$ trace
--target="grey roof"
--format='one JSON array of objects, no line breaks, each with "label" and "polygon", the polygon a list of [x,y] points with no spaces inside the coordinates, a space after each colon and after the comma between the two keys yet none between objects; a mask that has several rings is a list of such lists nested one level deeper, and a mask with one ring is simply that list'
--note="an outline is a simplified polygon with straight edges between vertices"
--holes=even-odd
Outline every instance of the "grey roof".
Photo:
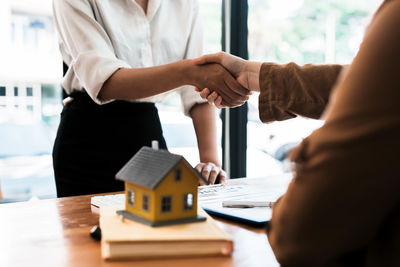
[{"label": "grey roof", "polygon": [[184,160],[191,170],[195,172],[199,177],[201,179],[207,183],[203,177],[194,169],[191,166],[182,156],[170,153],[166,150],[157,150],[147,147],[142,147],[128,162],[116,175],[116,179],[133,183],[149,188],[154,189],[181,160]]}]

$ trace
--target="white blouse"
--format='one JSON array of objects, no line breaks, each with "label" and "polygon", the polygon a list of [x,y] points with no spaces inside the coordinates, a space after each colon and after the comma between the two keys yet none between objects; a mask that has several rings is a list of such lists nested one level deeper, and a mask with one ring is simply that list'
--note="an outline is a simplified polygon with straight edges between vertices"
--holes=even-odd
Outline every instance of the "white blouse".
[{"label": "white blouse", "polygon": [[[203,52],[203,37],[202,28],[199,16],[199,5],[197,0],[149,0],[146,15],[141,6],[134,0],[54,0],[53,9],[55,21],[58,32],[60,49],[64,61],[69,67],[62,84],[68,93],[78,90],[85,90],[96,103],[100,104],[107,103],[98,97],[99,92],[106,80],[116,71],[121,68],[138,68],[155,66],[169,63],[188,58],[199,57]],[[194,104],[206,102],[194,90],[193,86],[184,86],[176,89],[181,97],[185,114],[188,115],[189,111]],[[161,102],[171,91],[158,95],[138,100],[144,102]]]}]

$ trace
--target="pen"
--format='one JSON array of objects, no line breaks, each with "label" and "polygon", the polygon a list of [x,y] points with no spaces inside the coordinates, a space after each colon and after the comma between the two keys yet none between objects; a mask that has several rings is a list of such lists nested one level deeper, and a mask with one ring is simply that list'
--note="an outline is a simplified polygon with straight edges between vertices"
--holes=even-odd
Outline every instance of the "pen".
[{"label": "pen", "polygon": [[271,208],[275,202],[263,201],[242,201],[238,200],[240,201],[223,201],[222,204],[223,207],[234,208],[244,208],[263,207],[267,207]]}]

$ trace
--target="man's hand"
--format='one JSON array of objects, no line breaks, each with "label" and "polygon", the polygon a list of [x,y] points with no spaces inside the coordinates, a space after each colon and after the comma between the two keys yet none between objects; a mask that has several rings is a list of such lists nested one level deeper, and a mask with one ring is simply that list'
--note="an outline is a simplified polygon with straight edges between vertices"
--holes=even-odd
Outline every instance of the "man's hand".
[{"label": "man's hand", "polygon": [[244,88],[250,89],[249,81],[248,77],[248,73],[246,70],[247,61],[241,58],[228,54],[224,52],[217,52],[219,53],[205,55],[194,60],[196,63],[201,65],[211,63],[217,63],[221,65],[229,71],[237,80]]},{"label": "man's hand", "polygon": [[243,104],[248,100],[251,93],[248,89],[244,88],[232,75],[232,74],[219,64],[212,63],[203,65],[195,63],[193,60],[191,65],[189,62],[187,69],[185,71],[185,76],[189,83],[195,86],[201,90],[205,88],[208,88],[222,97],[222,104],[227,106],[234,107],[239,106]]},{"label": "man's hand", "polygon": [[222,183],[224,183],[226,179],[226,174],[224,170],[220,167],[214,164],[214,163],[209,162],[207,163],[200,163],[196,165],[195,169],[200,172],[205,179],[208,180],[209,184]]},{"label": "man's hand", "polygon": [[[251,62],[232,55],[228,54],[224,52],[218,52],[220,53],[205,55],[194,60],[197,64],[201,64],[217,63],[221,65],[229,71],[236,79],[242,86],[252,91],[260,91],[259,84],[259,74],[262,63],[260,62]],[[201,97],[208,100],[208,102],[215,104],[218,108],[229,107],[233,107],[227,104],[223,96],[217,91],[211,89],[211,88],[199,89]]]}]

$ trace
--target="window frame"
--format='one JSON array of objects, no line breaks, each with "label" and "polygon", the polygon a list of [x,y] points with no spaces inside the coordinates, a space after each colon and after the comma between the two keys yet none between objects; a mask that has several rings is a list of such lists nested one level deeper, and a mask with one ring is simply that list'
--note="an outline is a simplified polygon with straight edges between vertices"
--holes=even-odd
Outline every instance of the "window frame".
[{"label": "window frame", "polygon": [[150,198],[148,194],[143,194],[142,197],[142,210],[148,212],[149,212],[150,208],[149,210],[150,204]]},{"label": "window frame", "polygon": [[[194,194],[192,193],[186,193],[184,194],[183,195],[183,210],[185,211],[189,211],[193,210],[194,206]],[[189,196],[191,196],[191,205],[188,205],[189,201]]]},{"label": "window frame", "polygon": [[173,197],[170,195],[166,195],[161,197],[161,201],[160,205],[161,209],[161,213],[171,213],[172,211],[173,206],[172,205],[173,201]]},{"label": "window frame", "polygon": [[129,206],[134,207],[135,207],[135,190],[131,189],[128,189],[127,192],[127,201]]},{"label": "window frame", "polygon": [[181,182],[182,178],[182,169],[180,168],[176,168],[174,174],[174,181],[177,182]]},{"label": "window frame", "polygon": [[[246,177],[247,155],[247,125],[248,107],[246,103],[240,107],[223,109],[221,113],[223,130],[222,131],[223,169],[225,169],[229,178],[239,178]],[[239,0],[235,1],[229,0],[222,0],[222,50],[248,60],[248,30],[247,26],[248,20],[248,0]]]}]

